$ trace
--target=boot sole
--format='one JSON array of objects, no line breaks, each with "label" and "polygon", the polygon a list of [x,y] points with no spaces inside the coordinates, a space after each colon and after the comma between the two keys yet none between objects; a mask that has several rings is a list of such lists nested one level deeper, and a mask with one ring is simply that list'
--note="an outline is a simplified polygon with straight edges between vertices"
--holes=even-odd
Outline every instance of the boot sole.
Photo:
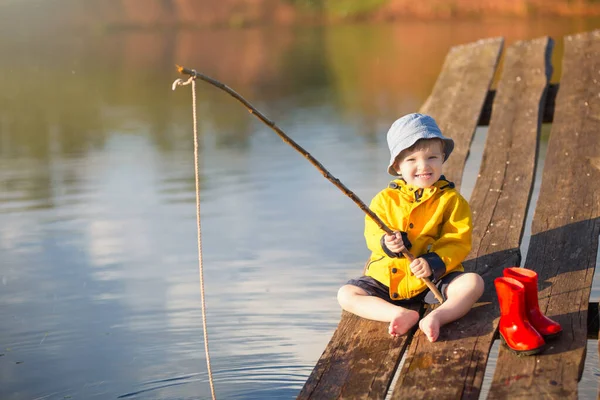
[{"label": "boot sole", "polygon": [[545,347],[545,344],[540,347],[535,349],[522,351],[511,348],[507,343],[505,339],[501,333],[499,333],[501,340],[501,341],[506,348],[518,356],[528,356],[537,354],[541,352]]},{"label": "boot sole", "polygon": [[553,334],[547,335],[543,335],[541,336],[545,339],[543,340],[554,340],[559,338],[562,334],[562,330],[558,332]]}]

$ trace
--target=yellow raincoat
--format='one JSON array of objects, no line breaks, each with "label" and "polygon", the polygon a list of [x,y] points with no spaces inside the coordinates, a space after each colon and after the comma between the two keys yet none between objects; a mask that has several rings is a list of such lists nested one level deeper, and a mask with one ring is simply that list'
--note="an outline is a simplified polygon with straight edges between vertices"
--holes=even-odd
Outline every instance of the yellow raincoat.
[{"label": "yellow raincoat", "polygon": [[[447,274],[451,272],[464,270],[461,263],[471,250],[472,224],[470,208],[467,202],[454,187],[454,184],[448,181],[442,176],[432,187],[423,189],[408,184],[402,179],[393,180],[388,187],[380,192],[373,198],[370,207],[391,230],[405,232],[412,246],[409,251],[416,257],[422,257],[427,260],[433,271],[432,279],[434,283]],[[365,235],[367,246],[372,252],[369,260],[366,274],[389,287],[390,299],[397,300],[412,298],[422,292],[427,288],[421,279],[415,277],[410,270],[408,260],[402,256],[398,256],[385,247],[382,238],[385,233],[367,216],[365,220]]]}]

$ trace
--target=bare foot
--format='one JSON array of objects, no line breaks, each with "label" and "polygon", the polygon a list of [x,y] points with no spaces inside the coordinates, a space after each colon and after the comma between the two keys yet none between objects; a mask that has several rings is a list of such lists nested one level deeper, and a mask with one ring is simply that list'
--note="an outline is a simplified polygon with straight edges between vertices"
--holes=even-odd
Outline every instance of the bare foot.
[{"label": "bare foot", "polygon": [[440,327],[440,322],[436,316],[435,311],[429,314],[419,322],[419,327],[426,336],[430,342],[434,342],[438,339],[439,335]]},{"label": "bare foot", "polygon": [[417,311],[405,309],[401,309],[397,315],[391,320],[389,327],[389,334],[394,337],[402,336],[406,333],[416,324],[419,319],[419,314]]}]

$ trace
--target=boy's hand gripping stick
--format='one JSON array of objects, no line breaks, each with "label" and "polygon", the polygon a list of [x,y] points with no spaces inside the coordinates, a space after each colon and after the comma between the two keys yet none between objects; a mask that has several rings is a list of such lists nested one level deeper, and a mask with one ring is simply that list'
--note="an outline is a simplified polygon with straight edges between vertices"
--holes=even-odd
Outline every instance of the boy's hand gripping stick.
[{"label": "boy's hand gripping stick", "polygon": [[[421,278],[422,280],[434,295],[441,305],[444,303],[443,298],[437,287],[429,280],[431,279],[424,277],[426,278]],[[393,234],[393,232],[381,221],[377,215],[367,208],[368,212],[364,211],[376,222],[379,227],[389,234]],[[400,253],[408,260],[409,264],[413,262],[415,259],[414,255],[408,250],[406,250]]]}]

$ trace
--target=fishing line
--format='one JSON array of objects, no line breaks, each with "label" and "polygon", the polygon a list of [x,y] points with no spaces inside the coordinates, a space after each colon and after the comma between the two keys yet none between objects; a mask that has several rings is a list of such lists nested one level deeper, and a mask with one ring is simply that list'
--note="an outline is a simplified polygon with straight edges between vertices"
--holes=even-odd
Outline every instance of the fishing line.
[{"label": "fishing line", "polygon": [[197,230],[197,240],[199,267],[200,288],[202,317],[204,341],[205,353],[210,387],[213,400],[216,400],[216,396],[210,360],[206,313],[204,282],[203,270],[202,251],[201,229],[200,218],[200,204],[199,167],[197,117],[196,86],[195,76],[192,76],[186,81],[180,78],[175,80],[172,85],[172,90],[174,90],[179,86],[192,85],[193,130],[194,152],[195,189],[196,191],[196,208]]}]

